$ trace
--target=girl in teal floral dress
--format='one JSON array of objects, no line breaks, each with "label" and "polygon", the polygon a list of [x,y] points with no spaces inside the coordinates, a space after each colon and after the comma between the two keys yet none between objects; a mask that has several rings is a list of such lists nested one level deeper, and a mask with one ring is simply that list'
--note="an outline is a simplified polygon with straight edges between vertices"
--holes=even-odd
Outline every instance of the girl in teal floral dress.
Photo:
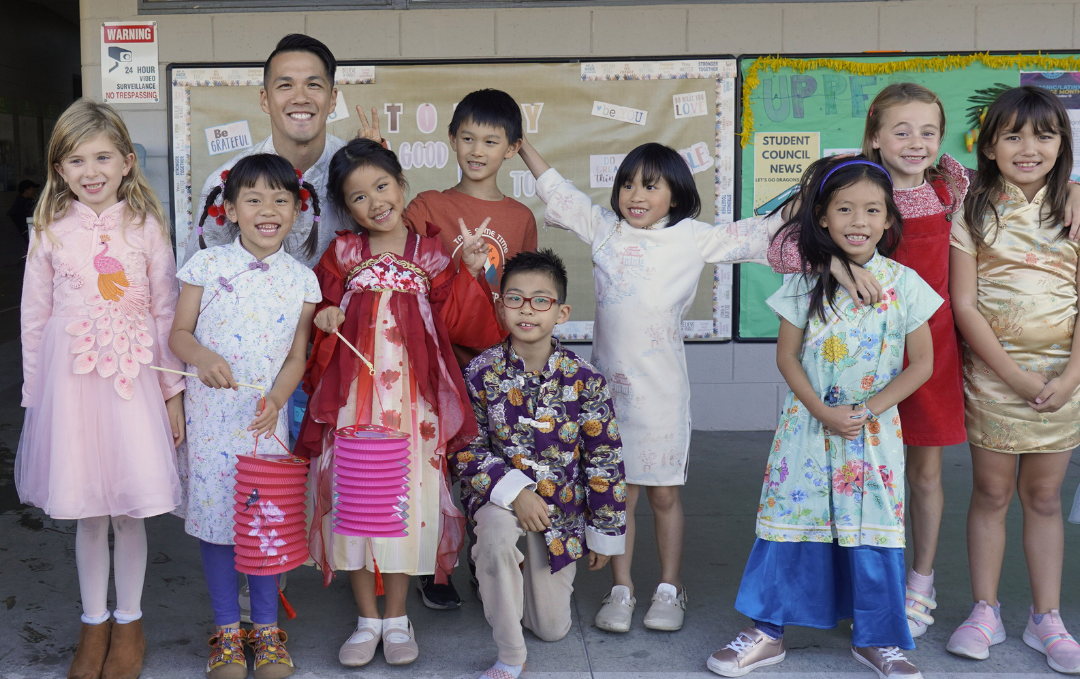
[{"label": "girl in teal floral dress", "polygon": [[915,272],[885,257],[897,246],[901,222],[888,173],[880,166],[860,156],[824,159],[811,164],[803,178],[799,206],[790,221],[798,230],[804,271],[827,271],[832,256],[873,273],[884,289],[881,302],[858,309],[833,276],[810,274],[790,278],[767,302],[781,320],[776,361],[790,388],[771,449],[758,511],[756,541],[743,576],[735,607],[755,622],[708,660],[709,669],[724,676],[738,676],[785,659],[784,625],[832,628],[842,619],[853,618],[853,657],[883,677],[922,677],[899,650],[914,648],[905,615],[904,514],[904,458],[902,429],[895,405],[930,378],[934,349],[927,321],[943,301]]}]

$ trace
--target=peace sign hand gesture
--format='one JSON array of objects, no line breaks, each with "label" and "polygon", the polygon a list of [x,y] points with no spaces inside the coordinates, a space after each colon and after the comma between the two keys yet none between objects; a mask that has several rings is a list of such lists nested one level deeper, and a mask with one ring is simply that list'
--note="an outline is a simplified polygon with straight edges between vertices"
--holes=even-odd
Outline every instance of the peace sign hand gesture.
[{"label": "peace sign hand gesture", "polygon": [[475,232],[471,233],[462,218],[457,219],[463,240],[461,262],[474,277],[479,276],[484,270],[490,245],[483,242],[483,234],[491,220],[490,216],[477,228]]},{"label": "peace sign hand gesture", "polygon": [[369,125],[368,120],[361,105],[357,105],[356,109],[361,126],[357,132],[356,138],[361,139],[367,139],[381,143],[382,139],[379,120],[376,107],[372,107],[371,112],[371,124]]}]

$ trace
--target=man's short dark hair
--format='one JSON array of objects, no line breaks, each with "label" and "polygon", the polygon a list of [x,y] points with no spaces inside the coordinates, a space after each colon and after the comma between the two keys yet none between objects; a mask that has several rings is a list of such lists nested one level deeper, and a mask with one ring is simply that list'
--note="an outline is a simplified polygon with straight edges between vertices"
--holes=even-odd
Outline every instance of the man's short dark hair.
[{"label": "man's short dark hair", "polygon": [[554,285],[560,303],[565,303],[567,293],[568,279],[565,266],[561,258],[550,249],[545,248],[535,251],[521,252],[508,259],[504,264],[500,287],[500,293],[504,291],[508,279],[514,274],[527,273],[540,273],[548,276]]},{"label": "man's short dark hair", "polygon": [[515,100],[507,93],[494,89],[483,89],[469,93],[463,98],[454,111],[449,127],[450,136],[456,136],[459,127],[469,121],[474,123],[498,128],[502,128],[511,144],[518,142],[523,137],[521,109]]},{"label": "man's short dark hair", "polygon": [[277,44],[274,50],[267,59],[264,65],[263,86],[267,89],[270,85],[270,72],[272,59],[281,54],[292,52],[306,52],[315,56],[323,63],[326,75],[331,86],[335,85],[336,59],[327,46],[319,40],[303,34],[294,33],[284,36]]}]

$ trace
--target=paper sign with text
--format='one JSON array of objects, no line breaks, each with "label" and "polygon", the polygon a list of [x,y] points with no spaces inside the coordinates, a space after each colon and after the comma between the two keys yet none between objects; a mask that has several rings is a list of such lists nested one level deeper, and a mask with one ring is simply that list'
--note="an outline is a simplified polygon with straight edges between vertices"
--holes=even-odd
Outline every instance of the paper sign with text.
[{"label": "paper sign with text", "polygon": [[604,155],[590,155],[590,188],[596,188],[613,187],[615,176],[619,166],[627,154],[606,154]]},{"label": "paper sign with text", "polygon": [[674,117],[678,119],[707,115],[708,109],[706,95],[704,91],[673,95]]},{"label": "paper sign with text", "polygon": [[709,146],[704,142],[698,142],[687,148],[679,150],[679,154],[683,157],[691,171],[694,174],[705,171],[714,166],[714,161]]},{"label": "paper sign with text", "polygon": [[598,117],[605,118],[638,125],[646,125],[648,112],[646,111],[599,101],[594,101],[592,107],[591,114]]},{"label": "paper sign with text", "polygon": [[344,99],[342,91],[338,90],[334,109],[327,118],[327,123],[330,123],[346,119],[350,117],[349,109]]},{"label": "paper sign with text", "polygon": [[160,99],[158,84],[158,38],[156,22],[104,22],[101,31],[101,64],[102,98],[105,103],[158,103]]},{"label": "paper sign with text", "polygon": [[252,147],[253,143],[248,121],[243,120],[208,128],[204,130],[208,146],[208,151],[211,156],[238,151]]},{"label": "paper sign with text", "polygon": [[753,195],[754,215],[759,216],[769,214],[797,191],[800,180],[807,166],[820,157],[820,132],[767,133],[757,132],[754,136],[754,190]]}]

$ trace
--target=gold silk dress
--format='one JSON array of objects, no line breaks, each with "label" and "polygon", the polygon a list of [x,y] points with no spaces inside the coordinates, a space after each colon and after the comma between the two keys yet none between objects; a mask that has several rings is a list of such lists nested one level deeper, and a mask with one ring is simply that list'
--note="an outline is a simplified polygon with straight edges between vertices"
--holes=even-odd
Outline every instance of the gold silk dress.
[{"label": "gold silk dress", "polygon": [[[1038,372],[1048,381],[1060,375],[1069,361],[1077,309],[1077,286],[1078,244],[1064,237],[1059,225],[1047,225],[1039,220],[1047,189],[1041,189],[1030,203],[1019,188],[1005,181],[1005,191],[999,194],[996,203],[1001,225],[994,237],[995,223],[989,218],[983,227],[989,246],[977,253],[961,213],[957,213],[951,232],[951,245],[977,258],[977,299],[979,312],[987,319],[1005,352],[1023,369]],[[966,343],[962,343],[966,422],[969,443],[998,453],[1067,452],[1080,444],[1080,387],[1065,406],[1053,413],[1037,413],[994,372]]]}]

